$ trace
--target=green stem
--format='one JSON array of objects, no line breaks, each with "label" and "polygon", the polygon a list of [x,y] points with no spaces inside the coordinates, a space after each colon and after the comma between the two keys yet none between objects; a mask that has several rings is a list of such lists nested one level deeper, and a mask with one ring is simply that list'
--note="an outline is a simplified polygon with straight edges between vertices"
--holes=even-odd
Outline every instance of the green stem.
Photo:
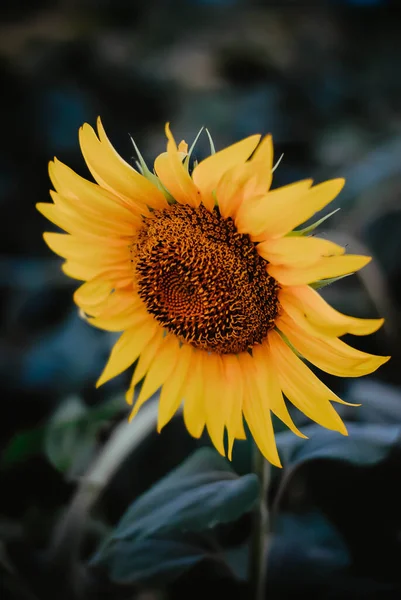
[{"label": "green stem", "polygon": [[252,600],[263,600],[265,592],[266,568],[266,547],[267,535],[269,524],[269,518],[267,506],[267,494],[270,476],[270,466],[255,444],[254,447],[254,464],[253,468],[259,479],[260,483],[260,490],[257,504],[254,509],[250,550],[249,565],[249,579],[251,590],[251,596]]}]

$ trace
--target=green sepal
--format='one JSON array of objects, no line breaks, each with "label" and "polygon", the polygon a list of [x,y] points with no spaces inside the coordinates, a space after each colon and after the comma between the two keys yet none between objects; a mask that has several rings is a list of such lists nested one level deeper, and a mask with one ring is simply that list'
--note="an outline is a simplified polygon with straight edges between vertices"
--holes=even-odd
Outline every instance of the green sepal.
[{"label": "green sepal", "polygon": [[145,161],[138,148],[133,138],[130,136],[131,141],[133,145],[138,158],[136,164],[140,173],[160,190],[166,198],[169,203],[171,204],[175,202],[174,198],[171,195],[166,189],[156,174],[151,172],[147,166]]},{"label": "green sepal", "polygon": [[351,273],[344,275],[326,279],[314,282],[309,284],[310,287],[316,290],[320,289],[338,281],[349,276],[354,274],[355,273]]},{"label": "green sepal", "polygon": [[323,217],[312,224],[304,228],[299,230],[295,230],[287,234],[288,237],[303,236],[305,236],[312,232],[324,222],[334,215],[334,214],[340,210],[340,208],[338,208]]}]

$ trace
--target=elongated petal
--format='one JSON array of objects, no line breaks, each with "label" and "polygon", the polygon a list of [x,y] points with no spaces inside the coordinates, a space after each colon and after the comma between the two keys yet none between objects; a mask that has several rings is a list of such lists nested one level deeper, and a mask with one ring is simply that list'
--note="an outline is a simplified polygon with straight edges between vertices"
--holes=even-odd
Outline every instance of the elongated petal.
[{"label": "elongated petal", "polygon": [[314,365],[330,374],[342,377],[356,377],[368,374],[373,372],[380,366],[389,360],[389,357],[384,357],[372,355],[355,349],[349,346],[337,338],[324,337],[316,337],[308,333],[300,327],[288,316],[284,314],[279,317],[276,324],[279,330],[283,332],[290,342],[298,352]]},{"label": "elongated petal", "polygon": [[143,212],[143,207],[150,206],[155,209],[162,209],[168,206],[166,200],[160,191],[148,180],[139,173],[120,156],[109,141],[99,118],[97,123],[98,127],[99,139],[92,128],[87,123],[80,129],[79,136],[82,153],[89,168],[94,178],[102,187],[119,195],[129,205]]},{"label": "elongated petal", "polygon": [[236,355],[224,354],[222,357],[224,376],[224,388],[227,400],[225,407],[227,412],[226,417],[226,425],[228,436],[228,448],[227,455],[230,461],[232,458],[232,452],[235,439],[246,439],[246,436],[243,424],[242,409],[244,389],[244,383],[241,368]]},{"label": "elongated petal", "polygon": [[201,365],[202,355],[202,351],[194,350],[192,354],[190,368],[191,376],[187,378],[184,388],[184,406],[183,415],[186,428],[193,437],[198,438],[201,436],[206,424],[206,413],[203,395],[204,378],[204,373]]},{"label": "elongated petal", "polygon": [[244,164],[233,168],[228,171],[222,176],[217,185],[215,195],[219,208],[220,213],[223,218],[235,218],[238,211],[243,202],[257,195],[258,183],[257,177],[251,163]]},{"label": "elongated petal", "polygon": [[130,419],[134,418],[140,408],[168,379],[176,368],[179,355],[179,347],[177,338],[172,335],[167,335],[164,339],[147,373],[138,397],[130,416]]},{"label": "elongated petal", "polygon": [[122,203],[114,194],[104,189],[98,185],[81,177],[71,169],[56,158],[49,165],[49,175],[56,190],[62,198],[67,198],[70,202],[71,206],[75,206],[77,210],[83,210],[95,215],[103,215],[115,221],[123,221],[140,223],[140,212],[136,211]]},{"label": "elongated petal", "polygon": [[287,232],[284,224],[286,212],[291,211],[293,206],[303,202],[309,189],[312,184],[312,180],[308,179],[273,190],[269,191],[266,195],[256,198],[251,202],[240,207],[235,218],[237,230],[241,233],[248,233],[253,241],[263,241],[270,238],[279,237]]},{"label": "elongated petal", "polygon": [[112,286],[109,281],[97,280],[84,283],[74,292],[74,300],[76,304],[86,311],[89,311],[95,307],[104,304],[110,295],[112,290]]},{"label": "elongated petal", "polygon": [[132,289],[132,275],[128,268],[118,268],[118,271],[114,266],[110,269],[96,264],[91,265],[76,261],[67,260],[61,267],[64,273],[70,277],[83,281],[88,281],[94,279],[98,279],[102,278],[107,281],[113,283],[113,287],[117,289]]},{"label": "elongated petal", "polygon": [[99,316],[88,318],[88,321],[91,325],[104,330],[116,332],[124,331],[125,330],[141,324],[143,320],[147,318],[148,314],[142,302],[137,300],[138,301],[133,301],[132,305],[125,309],[120,311],[119,314],[107,318],[102,316],[101,312]]},{"label": "elongated petal", "polygon": [[271,179],[273,167],[273,158],[274,154],[273,143],[273,137],[269,134],[264,137],[256,148],[249,162],[255,163],[259,163],[264,165],[267,173],[269,173],[268,177]]},{"label": "elongated petal", "polygon": [[343,255],[346,249],[330,241],[313,237],[298,238],[294,237],[285,237],[280,239],[270,240],[258,244],[257,249],[258,253],[266,260],[272,264],[303,268],[311,266],[322,258]]},{"label": "elongated petal", "polygon": [[96,387],[98,387],[121,373],[134,363],[153,336],[156,331],[160,326],[152,317],[148,316],[148,318],[140,325],[127,330],[122,334],[114,346],[108,361],[100,377],[97,382]]},{"label": "elongated petal", "polygon": [[135,387],[145,376],[156,357],[159,349],[164,341],[163,329],[160,326],[154,333],[152,337],[141,353],[133,374],[130,385],[125,395],[126,401],[129,405],[132,405]]},{"label": "elongated petal", "polygon": [[58,227],[86,242],[86,243],[103,244],[106,246],[127,247],[127,239],[112,235],[111,236],[110,231],[99,230],[96,226],[93,229],[88,227],[88,220],[75,213],[68,212],[65,208],[61,208],[50,203],[38,203],[36,206],[37,210]]},{"label": "elongated petal", "polygon": [[371,256],[349,255],[337,256],[322,258],[311,266],[302,268],[289,267],[280,265],[269,264],[267,268],[269,274],[281,284],[291,286],[297,286],[356,272],[365,266],[371,261]]},{"label": "elongated petal", "polygon": [[75,236],[50,232],[45,232],[43,235],[44,240],[51,250],[62,257],[74,260],[88,261],[92,264],[107,265],[114,265],[120,262],[124,263],[130,260],[129,249],[128,245],[124,246],[109,246],[98,243],[89,244],[87,239],[86,241]]},{"label": "elongated petal", "polygon": [[89,204],[87,206],[78,204],[70,199],[51,191],[50,193],[56,207],[68,213],[73,217],[78,217],[86,220],[87,226],[91,230],[97,227],[100,233],[104,235],[119,236],[130,239],[135,232],[141,225],[139,218],[132,215],[127,211],[126,218],[120,217],[116,214],[109,213],[106,211],[103,212]]},{"label": "elongated petal", "polygon": [[279,294],[279,300],[282,307],[298,325],[306,329],[311,333],[317,335],[340,337],[347,333],[355,335],[367,335],[376,331],[383,323],[385,319],[365,319],[357,318],[345,315],[332,308],[317,292],[308,286],[304,286],[284,287]]},{"label": "elongated petal", "polygon": [[307,437],[295,426],[286,406],[272,360],[271,353],[268,343],[264,342],[262,345],[258,345],[253,348],[253,363],[255,380],[259,390],[260,395],[265,404],[269,405],[271,411],[294,433],[300,437],[305,438]]},{"label": "elongated petal", "polygon": [[108,296],[107,301],[102,309],[102,311],[96,315],[102,318],[109,319],[117,317],[122,313],[132,309],[135,310],[142,306],[142,301],[135,290],[125,291],[116,290]]},{"label": "elongated petal", "polygon": [[253,135],[222,150],[208,157],[199,163],[195,168],[192,175],[193,180],[197,187],[201,192],[203,204],[210,210],[214,207],[215,201],[213,194],[221,177],[229,170],[244,163],[255,149],[260,139],[260,135]]},{"label": "elongated petal", "polygon": [[326,428],[334,430],[346,435],[347,431],[343,422],[329,401],[339,398],[322,384],[323,388],[317,386],[312,373],[285,343],[277,332],[271,331],[268,337],[272,361],[282,389],[287,398],[302,412],[308,417]]},{"label": "elongated petal", "polygon": [[[338,195],[345,183],[344,179],[333,179],[317,185],[310,189],[311,180],[302,181],[270,192],[266,198],[266,202],[255,206],[253,213],[248,218],[248,230],[254,241],[262,241],[269,238],[280,237],[291,231],[296,227],[310,218],[328,204]],[[240,224],[244,228],[242,220]]]},{"label": "elongated petal", "polygon": [[226,391],[223,385],[223,379],[224,375],[221,357],[217,354],[209,354],[205,352],[202,355],[202,366],[204,373],[204,402],[206,413],[206,424],[208,432],[213,443],[219,453],[225,456],[224,441],[224,430],[227,419],[228,412],[226,405],[229,401],[226,395]]},{"label": "elongated petal", "polygon": [[166,127],[166,133],[168,140],[167,152],[160,154],[156,159],[154,164],[155,170],[160,180],[164,186],[178,203],[195,207],[199,206],[201,199],[200,192],[183,164],[181,154],[177,149],[175,142],[168,125]]},{"label": "elongated petal", "polygon": [[84,265],[80,262],[67,260],[61,266],[62,271],[69,277],[81,281],[87,281],[98,278],[99,274],[101,273],[101,269],[99,269],[98,265]]},{"label": "elongated petal", "polygon": [[113,245],[126,245],[128,240],[133,234],[137,228],[136,223],[120,222],[114,227],[114,223],[105,219],[84,213],[76,209],[69,200],[51,191],[52,198],[56,200],[56,204],[38,203],[36,207],[46,218],[62,229],[71,234],[75,234],[83,238],[89,239],[92,237],[104,238],[106,244]]},{"label": "elongated petal", "polygon": [[264,456],[268,460],[273,464],[280,467],[281,463],[277,450],[269,405],[264,403],[260,395],[259,390],[254,379],[249,376],[249,364],[252,359],[248,353],[240,353],[238,357],[242,369],[243,375],[246,379],[247,388],[244,395],[243,408],[244,415],[255,442]]},{"label": "elongated petal", "polygon": [[183,391],[187,378],[191,377],[190,368],[193,350],[191,346],[187,345],[183,345],[179,350],[175,369],[171,373],[164,383],[160,394],[158,418],[158,432],[169,422],[176,412],[181,404],[183,399]]}]

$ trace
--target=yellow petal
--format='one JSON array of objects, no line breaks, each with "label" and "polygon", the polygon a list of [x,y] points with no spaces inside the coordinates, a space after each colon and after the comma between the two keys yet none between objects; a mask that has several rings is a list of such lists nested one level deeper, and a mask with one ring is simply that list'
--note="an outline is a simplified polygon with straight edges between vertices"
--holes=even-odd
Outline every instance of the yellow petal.
[{"label": "yellow petal", "polygon": [[272,176],[272,147],[271,136],[267,136],[258,147],[250,161],[236,166],[226,171],[217,184],[216,191],[216,197],[221,215],[225,218],[231,217],[235,218],[240,205],[245,201],[245,206],[248,206],[248,201],[258,197],[266,195],[271,184]]},{"label": "yellow petal", "polygon": [[206,413],[206,424],[209,435],[214,445],[220,454],[225,456],[224,441],[224,430],[228,412],[227,405],[229,399],[226,394],[223,384],[224,379],[223,364],[220,356],[216,354],[209,354],[205,351],[202,356],[202,360],[201,367],[204,372],[204,402]]},{"label": "yellow petal", "polygon": [[129,291],[124,291],[116,290],[108,296],[107,301],[102,308],[101,312],[98,312],[94,315],[106,319],[110,319],[114,317],[118,317],[121,313],[127,312],[131,309],[136,310],[142,306],[142,301],[138,295],[133,289]]},{"label": "yellow petal", "polygon": [[271,174],[273,170],[273,159],[274,153],[272,136],[269,134],[264,137],[256,148],[253,154],[250,162],[260,163],[265,165],[266,172]]},{"label": "yellow petal", "polygon": [[178,151],[186,155],[188,154],[188,144],[183,140],[179,143],[178,147]]},{"label": "yellow petal", "polygon": [[147,317],[147,311],[140,299],[135,302],[133,299],[132,305],[123,311],[122,309],[119,314],[108,318],[103,317],[100,312],[100,316],[92,317],[88,318],[88,321],[91,325],[104,330],[116,332],[124,331],[125,330],[141,324]]},{"label": "yellow petal", "polygon": [[178,203],[195,207],[199,206],[201,200],[199,191],[182,162],[181,154],[177,149],[174,139],[167,123],[166,128],[166,134],[168,138],[168,143],[167,152],[160,154],[156,159],[154,165],[157,175],[164,186]]},{"label": "yellow petal", "polygon": [[135,223],[127,223],[122,222],[114,227],[114,223],[100,218],[96,218],[92,215],[85,214],[75,209],[68,200],[53,192],[51,192],[52,197],[57,201],[57,205],[44,203],[38,203],[36,207],[48,220],[67,232],[88,239],[95,237],[105,239],[107,244],[114,245],[126,245],[128,240],[121,236],[127,238],[131,237],[136,229]]},{"label": "yellow petal", "polygon": [[268,240],[257,245],[257,251],[267,261],[275,265],[281,265],[304,268],[312,265],[324,257],[329,257],[343,255],[346,249],[330,241],[313,237],[283,237],[285,238]]},{"label": "yellow petal", "polygon": [[176,412],[181,404],[183,399],[183,391],[186,379],[192,375],[189,370],[192,359],[192,347],[185,344],[179,349],[176,367],[164,383],[160,395],[158,417],[158,432],[169,422]]},{"label": "yellow petal", "polygon": [[287,398],[302,412],[308,417],[328,429],[332,429],[346,435],[347,431],[343,422],[331,404],[329,400],[340,400],[325,386],[319,387],[316,383],[316,379],[312,373],[283,341],[277,332],[271,331],[268,337],[272,361],[282,389]]},{"label": "yellow petal", "polygon": [[253,241],[262,241],[274,237],[278,237],[287,233],[283,224],[286,218],[287,211],[293,210],[293,207],[303,202],[309,189],[312,184],[312,179],[301,181],[273,190],[269,191],[266,195],[256,198],[240,207],[235,218],[237,230],[241,233],[248,233]]},{"label": "yellow petal", "polygon": [[220,213],[223,218],[235,217],[239,208],[244,201],[255,196],[258,185],[258,181],[252,164],[249,162],[242,165],[232,168],[223,175],[217,184],[215,196],[218,204]]},{"label": "yellow petal", "polygon": [[240,365],[236,355],[224,354],[222,358],[224,377],[224,388],[227,399],[225,406],[227,412],[226,417],[226,425],[228,437],[228,450],[227,455],[230,461],[232,458],[232,450],[235,439],[246,439],[246,436],[243,424],[242,408],[244,389],[244,382]]},{"label": "yellow petal", "polygon": [[269,405],[271,411],[294,433],[300,437],[305,438],[307,437],[295,426],[286,406],[272,360],[271,352],[267,342],[260,345],[255,346],[252,351],[253,357],[253,364],[255,371],[255,376],[260,395],[264,403]]},{"label": "yellow petal", "polygon": [[344,179],[333,179],[317,185],[310,189],[311,180],[303,181],[269,192],[265,202],[254,207],[253,214],[249,216],[248,230],[254,241],[262,241],[266,239],[280,237],[291,231],[296,227],[310,218],[328,204],[338,195],[345,183]]},{"label": "yellow petal", "polygon": [[88,240],[84,240],[75,236],[50,232],[45,232],[43,235],[44,240],[51,250],[62,257],[79,261],[84,261],[101,265],[115,265],[120,263],[125,263],[130,261],[130,254],[128,246],[106,246],[102,244],[89,244]]},{"label": "yellow petal", "polygon": [[197,350],[193,350],[191,359],[190,370],[191,375],[185,383],[183,392],[184,400],[184,406],[183,415],[186,428],[193,437],[198,438],[202,435],[206,422],[206,413],[203,399],[204,383],[204,373],[201,367],[202,351]]},{"label": "yellow petal", "polygon": [[54,161],[49,163],[49,175],[56,190],[62,198],[66,198],[70,201],[70,205],[80,211],[84,210],[92,214],[100,216],[107,216],[115,221],[134,222],[140,224],[140,215],[139,211],[131,210],[125,205],[115,195],[96,184],[84,179],[62,162],[55,158]]},{"label": "yellow petal", "polygon": [[76,304],[85,310],[104,303],[110,295],[112,290],[112,286],[109,281],[96,280],[94,281],[90,281],[80,286],[74,293],[74,300]]},{"label": "yellow petal", "polygon": [[132,289],[133,283],[132,278],[132,274],[128,268],[119,267],[119,269],[114,268],[110,269],[94,264],[71,261],[67,260],[61,267],[64,273],[70,277],[83,281],[88,281],[94,279],[102,279],[111,283],[112,283],[114,288],[119,289],[125,288],[128,289]]},{"label": "yellow petal", "polygon": [[114,346],[108,361],[96,385],[98,387],[121,373],[134,363],[160,326],[152,317],[149,316],[140,326],[136,326],[124,332],[120,337]]},{"label": "yellow petal", "polygon": [[67,261],[61,265],[62,271],[69,277],[82,281],[87,281],[98,278],[101,273],[98,265],[83,265],[81,262]]},{"label": "yellow petal", "polygon": [[260,135],[253,135],[222,150],[208,157],[202,161],[194,168],[192,176],[193,180],[197,187],[201,192],[203,204],[211,211],[215,203],[213,194],[221,177],[229,170],[244,163],[255,149],[260,139]]},{"label": "yellow petal", "polygon": [[255,380],[250,369],[250,362],[252,359],[248,353],[245,352],[238,355],[238,357],[246,383],[247,388],[244,395],[243,408],[244,415],[255,442],[266,459],[279,468],[281,464],[276,445],[270,410],[269,406],[264,403],[261,397]]},{"label": "yellow petal", "polygon": [[298,352],[314,365],[330,374],[342,377],[357,377],[374,372],[377,368],[389,360],[389,357],[376,356],[360,351],[349,346],[337,338],[324,337],[316,337],[308,333],[300,327],[288,316],[284,314],[277,319],[276,325],[284,334]]},{"label": "yellow petal", "polygon": [[142,385],[138,398],[130,415],[130,419],[134,418],[141,407],[168,379],[171,375],[176,367],[179,354],[179,350],[178,339],[172,335],[167,335],[164,339],[151,365]]},{"label": "yellow petal", "polygon": [[282,285],[294,286],[306,284],[330,278],[353,273],[359,270],[365,266],[371,261],[371,257],[351,254],[347,255],[322,258],[311,266],[302,268],[291,267],[269,264],[267,268],[269,274]]},{"label": "yellow petal", "polygon": [[308,286],[304,285],[302,286],[286,287],[281,290],[279,294],[279,300],[282,307],[297,323],[308,331],[317,335],[321,335],[339,337],[347,333],[355,335],[367,335],[376,331],[383,323],[385,319],[367,319],[357,318],[345,315],[339,312],[332,307],[313,289]]},{"label": "yellow petal", "polygon": [[271,185],[273,176],[273,156],[274,156],[272,135],[268,135],[263,138],[250,159],[249,163],[252,167],[253,172],[256,177],[256,183],[253,192],[253,196],[267,194]]},{"label": "yellow petal", "polygon": [[94,205],[78,203],[55,192],[50,191],[51,196],[56,206],[69,214],[73,217],[77,216],[81,219],[85,219],[87,229],[94,232],[98,230],[100,234],[105,235],[126,237],[129,241],[134,233],[141,225],[139,218],[132,215],[127,210],[126,219],[107,211],[102,212],[99,206],[94,209]]},{"label": "yellow petal", "polygon": [[132,405],[134,392],[135,387],[148,371],[157,354],[159,349],[163,343],[164,337],[163,329],[161,327],[156,330],[153,336],[149,342],[144,348],[140,356],[133,374],[130,385],[125,395],[126,401],[129,405]]},{"label": "yellow petal", "polygon": [[166,199],[160,191],[147,179],[139,173],[118,154],[108,139],[99,117],[97,122],[99,139],[94,131],[88,124],[84,124],[79,133],[81,150],[90,171],[95,179],[102,187],[119,195],[126,203],[142,212],[144,207],[149,206],[155,209],[162,209],[167,207]]}]

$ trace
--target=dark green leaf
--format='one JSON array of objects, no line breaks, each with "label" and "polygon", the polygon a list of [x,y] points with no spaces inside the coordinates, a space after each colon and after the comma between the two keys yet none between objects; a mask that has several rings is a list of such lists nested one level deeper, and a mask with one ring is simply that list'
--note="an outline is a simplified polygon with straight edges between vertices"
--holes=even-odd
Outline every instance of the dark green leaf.
[{"label": "dark green leaf", "polygon": [[395,447],[400,445],[401,437],[401,426],[389,425],[348,423],[347,427],[349,435],[345,437],[337,432],[327,430],[316,424],[312,424],[302,429],[309,439],[305,440],[298,438],[290,432],[279,433],[276,437],[281,456],[284,466],[290,466],[299,463],[318,459],[339,460],[359,465],[373,465],[378,463],[388,456],[389,452]]},{"label": "dark green leaf", "polygon": [[[365,378],[362,380],[354,381],[350,384],[347,396],[347,400],[353,403],[359,403],[363,404],[363,409],[357,408],[354,414],[355,418],[360,422],[383,424],[391,425],[395,423],[401,423],[401,390],[399,387],[392,385],[370,378]],[[349,407],[345,407],[346,412],[350,412]]]},{"label": "dark green leaf", "polygon": [[213,527],[218,524],[234,521],[242,514],[252,508],[258,492],[258,481],[256,476],[251,473],[240,478],[234,473],[226,460],[210,448],[202,448],[187,459],[184,463],[131,505],[114,532],[115,537],[121,539],[129,535],[137,538],[172,531],[201,531]]},{"label": "dark green leaf", "polygon": [[279,580],[283,595],[291,590],[296,590],[300,583],[310,582],[316,585],[332,573],[349,566],[350,557],[345,543],[338,532],[320,511],[314,510],[313,511],[296,515],[288,513],[279,514],[275,519],[275,530],[268,556],[268,576]]},{"label": "dark green leaf", "polygon": [[119,551],[114,553],[110,562],[110,576],[114,582],[122,584],[134,583],[140,581],[153,581],[155,577],[165,582],[173,580],[198,562],[206,558],[207,554],[202,548],[180,540],[150,539],[146,539],[136,542],[132,540],[121,542],[118,547]]},{"label": "dark green leaf", "polygon": [[108,419],[116,414],[124,405],[122,399],[118,397],[103,405],[90,409],[84,405],[80,399],[75,397],[69,397],[61,404],[53,415],[49,422],[46,433],[44,450],[49,460],[55,468],[63,472],[68,471],[70,477],[75,477],[84,472],[92,459],[98,444],[97,437],[99,430]]},{"label": "dark green leaf", "polygon": [[[133,503],[126,512],[115,529],[94,558],[92,564],[106,564],[110,570],[110,576],[114,579],[116,566],[120,561],[124,566],[118,572],[118,582],[122,578],[139,581],[144,577],[143,573],[150,573],[163,581],[209,555],[199,542],[199,536],[194,536],[196,543],[186,541],[189,535],[207,531],[219,524],[235,521],[243,514],[252,509],[258,494],[259,485],[256,475],[250,474],[240,477],[234,473],[227,461],[210,448],[202,448],[189,457],[186,461]],[[152,552],[144,551],[145,547],[152,547]],[[171,544],[171,553],[168,549]]]}]

